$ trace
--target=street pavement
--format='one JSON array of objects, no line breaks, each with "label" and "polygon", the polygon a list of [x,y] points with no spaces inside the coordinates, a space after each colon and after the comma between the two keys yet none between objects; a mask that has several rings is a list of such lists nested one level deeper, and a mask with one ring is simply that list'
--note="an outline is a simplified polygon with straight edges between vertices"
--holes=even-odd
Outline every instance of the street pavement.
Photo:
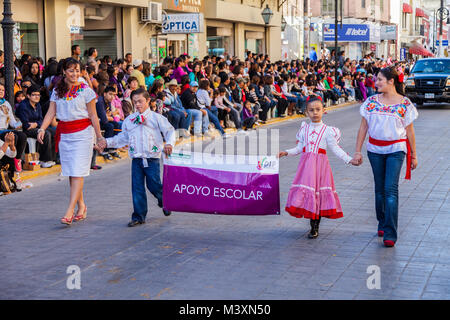
[{"label": "street pavement", "polygon": [[[314,240],[308,239],[309,221],[292,217],[283,210],[280,216],[225,216],[175,212],[166,218],[149,193],[149,211],[146,224],[135,228],[126,227],[132,211],[131,193],[130,160],[119,161],[93,173],[85,181],[85,197],[88,208],[88,219],[68,227],[59,224],[68,201],[69,191],[67,178],[52,176],[33,180],[34,187],[0,199],[0,299],[283,299],[450,299],[450,160],[450,106],[429,105],[419,109],[419,117],[415,124],[419,165],[409,182],[401,179],[400,190],[399,238],[395,248],[385,248],[376,234],[377,225],[374,207],[373,177],[366,155],[362,167],[347,166],[330,151],[329,158],[345,216],[337,220],[323,219],[320,226],[320,237]],[[340,128],[343,136],[341,146],[352,155],[360,120],[357,104],[327,113],[324,123]],[[280,196],[283,209],[298,162],[298,156],[281,159],[280,172]],[[295,145],[295,135],[303,118],[268,127],[279,130],[280,148],[284,150]],[[72,265],[80,267],[80,289],[69,289],[67,268]],[[370,284],[378,274],[381,288],[373,288]]]}]

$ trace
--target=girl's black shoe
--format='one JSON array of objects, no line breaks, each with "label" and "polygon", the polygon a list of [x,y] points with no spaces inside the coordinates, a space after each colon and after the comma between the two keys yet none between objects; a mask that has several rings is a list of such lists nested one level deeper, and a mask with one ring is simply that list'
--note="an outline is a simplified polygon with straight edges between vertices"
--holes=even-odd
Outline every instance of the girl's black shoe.
[{"label": "girl's black shoe", "polygon": [[316,220],[311,219],[310,221],[311,229],[309,235],[308,233],[308,238],[310,239],[314,239],[318,237],[319,233],[318,234],[319,228],[320,218]]}]

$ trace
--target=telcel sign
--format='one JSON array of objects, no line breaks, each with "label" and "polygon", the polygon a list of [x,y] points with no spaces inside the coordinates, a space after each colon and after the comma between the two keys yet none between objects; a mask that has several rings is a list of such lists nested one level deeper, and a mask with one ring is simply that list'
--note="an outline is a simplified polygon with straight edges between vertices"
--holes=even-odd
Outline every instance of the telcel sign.
[{"label": "telcel sign", "polygon": [[177,33],[182,34],[195,33],[199,33],[203,32],[203,14],[195,13],[191,14],[171,14],[163,15],[162,33]]},{"label": "telcel sign", "polygon": [[[343,42],[370,42],[370,29],[369,25],[345,24],[343,24],[342,28],[338,24],[338,41]],[[334,24],[324,24],[323,31],[324,41],[335,41],[335,28]]]}]

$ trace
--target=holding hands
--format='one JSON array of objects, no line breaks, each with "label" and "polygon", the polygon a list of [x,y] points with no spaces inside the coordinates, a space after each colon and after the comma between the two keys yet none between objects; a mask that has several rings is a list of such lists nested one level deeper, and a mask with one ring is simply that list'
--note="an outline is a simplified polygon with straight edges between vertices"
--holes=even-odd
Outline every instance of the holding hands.
[{"label": "holding hands", "polygon": [[163,153],[164,152],[166,156],[167,159],[169,155],[170,156],[173,150],[173,149],[172,145],[168,144],[167,143],[164,147]]},{"label": "holding hands", "polygon": [[352,165],[356,166],[360,166],[362,164],[363,160],[363,158],[361,152],[355,152],[355,154],[353,158],[350,162]]},{"label": "holding hands", "polygon": [[288,156],[288,152],[285,151],[279,152],[278,156],[277,157],[277,158],[281,158],[285,156]]},{"label": "holding hands", "polygon": [[101,138],[97,138],[97,142],[93,149],[95,149],[100,153],[102,153],[107,146],[107,143],[105,138],[103,137],[99,137]]}]

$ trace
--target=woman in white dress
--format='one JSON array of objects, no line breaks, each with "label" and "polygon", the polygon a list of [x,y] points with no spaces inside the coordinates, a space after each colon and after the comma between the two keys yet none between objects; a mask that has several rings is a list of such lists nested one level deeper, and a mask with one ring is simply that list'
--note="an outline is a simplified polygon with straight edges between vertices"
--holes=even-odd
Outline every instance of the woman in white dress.
[{"label": "woman in white dress", "polygon": [[[55,139],[57,152],[59,148],[62,171],[62,175],[70,177],[70,199],[69,206],[64,216],[61,220],[61,223],[69,225],[74,221],[80,221],[86,219],[87,208],[83,196],[84,177],[89,175],[90,166],[94,144],[94,132],[97,139],[97,145],[102,146],[106,143],[101,134],[100,126],[96,111],[96,94],[87,84],[79,82],[80,72],[80,63],[72,58],[67,58],[64,63],[63,68],[64,75],[53,90],[50,100],[50,105],[38,135],[38,141],[42,143],[45,131],[55,116],[59,120]],[[74,210],[78,203],[78,210],[74,219]]]}]

